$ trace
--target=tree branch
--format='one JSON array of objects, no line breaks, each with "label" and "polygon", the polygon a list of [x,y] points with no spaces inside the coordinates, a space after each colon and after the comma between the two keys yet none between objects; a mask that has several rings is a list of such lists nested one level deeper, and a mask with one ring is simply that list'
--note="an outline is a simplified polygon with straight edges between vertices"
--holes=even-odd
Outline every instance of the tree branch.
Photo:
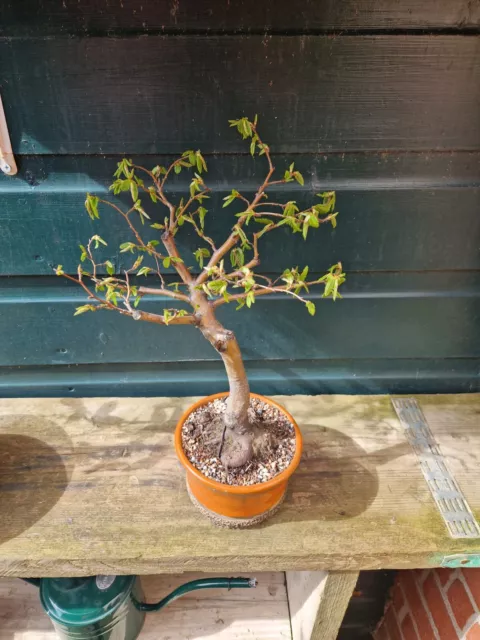
[{"label": "tree branch", "polygon": [[161,288],[153,288],[140,286],[136,289],[140,294],[147,295],[152,295],[165,296],[171,298],[188,303],[190,303],[190,300],[188,296],[177,292],[171,291],[167,289]]},{"label": "tree branch", "polygon": [[[305,304],[306,300],[285,286],[267,286],[256,283],[254,288],[252,289],[255,293],[255,297],[272,294],[273,293],[285,293],[295,297]],[[249,293],[247,292],[237,294],[229,295],[229,298],[228,302],[238,300],[245,299]],[[227,304],[227,300],[223,298],[217,298],[212,303],[213,307],[216,308],[224,304]],[[306,282],[306,286],[312,286],[319,283],[317,281]]]},{"label": "tree branch", "polygon": [[191,314],[182,316],[172,317],[168,322],[165,322],[164,317],[160,315],[148,312],[138,310],[134,310],[132,316],[136,320],[140,320],[162,325],[195,325],[197,321],[194,315]]},{"label": "tree branch", "polygon": [[[196,286],[203,284],[208,278],[208,271],[217,264],[225,255],[229,251],[236,245],[239,239],[237,232],[233,231],[221,247],[214,251],[209,261],[204,270],[199,275],[196,280]],[[255,127],[253,127],[254,131],[257,135],[258,141],[264,148],[269,167],[266,177],[257,192],[252,202],[249,204],[244,216],[238,219],[237,226],[242,227],[245,220],[249,213],[259,204],[268,185],[269,181],[275,170],[271,159],[269,147],[263,143],[258,134]]]},{"label": "tree branch", "polygon": [[[177,248],[175,241],[171,233],[167,230],[162,234],[161,238],[164,245],[167,250],[169,256],[174,258],[181,259],[180,255]],[[193,283],[194,280],[189,270],[183,262],[174,262],[173,264],[177,272],[181,278],[183,282],[189,286]]]}]

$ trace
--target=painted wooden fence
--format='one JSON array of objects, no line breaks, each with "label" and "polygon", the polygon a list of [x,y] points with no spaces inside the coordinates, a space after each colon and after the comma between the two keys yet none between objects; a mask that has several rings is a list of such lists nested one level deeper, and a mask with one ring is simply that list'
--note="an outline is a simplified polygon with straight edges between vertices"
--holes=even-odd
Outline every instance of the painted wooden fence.
[{"label": "painted wooden fence", "polygon": [[[120,270],[123,258],[117,248],[126,237],[120,221],[107,214],[94,226],[82,208],[85,191],[106,194],[117,160],[125,154],[151,166],[188,148],[202,148],[209,164],[208,182],[213,192],[207,230],[219,239],[227,230],[232,215],[221,208],[221,200],[232,187],[252,193],[262,173],[262,158],[251,160],[244,144],[227,124],[229,118],[258,113],[278,168],[293,160],[306,177],[306,189],[287,184],[281,196],[305,204],[318,190],[336,189],[340,214],[338,229],[317,231],[307,242],[280,232],[264,240],[263,272],[277,275],[286,266],[307,264],[318,274],[340,259],[348,274],[342,302],[320,301],[314,319],[301,306],[277,296],[259,300],[251,312],[222,309],[222,320],[238,333],[255,391],[270,393],[474,391],[480,390],[480,4],[459,0],[335,2],[331,0],[268,3],[176,0],[168,2],[121,0],[44,0],[34,5],[26,0],[4,0],[0,9],[0,88],[19,169],[17,177],[0,177],[0,395],[186,395],[212,392],[226,388],[220,360],[198,332],[189,327],[159,328],[106,313],[72,318],[73,309],[83,298],[81,291],[52,276],[54,264],[75,271],[78,244],[96,232],[110,240],[106,254]],[[186,253],[198,245],[188,230],[179,239]],[[173,195],[186,188],[186,177],[181,175],[171,186]],[[146,300],[146,308],[159,308],[159,301]],[[149,213],[160,220],[164,213],[156,209]]]}]

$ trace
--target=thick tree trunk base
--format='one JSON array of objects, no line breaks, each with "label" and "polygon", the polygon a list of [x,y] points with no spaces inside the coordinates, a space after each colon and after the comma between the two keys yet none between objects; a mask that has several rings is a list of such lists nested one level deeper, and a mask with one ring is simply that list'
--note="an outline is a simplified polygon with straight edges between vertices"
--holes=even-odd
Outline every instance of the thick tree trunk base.
[{"label": "thick tree trunk base", "polygon": [[274,450],[278,447],[279,441],[273,433],[269,433],[261,426],[256,423],[248,423],[242,426],[239,430],[230,428],[223,419],[220,418],[204,426],[202,437],[207,445],[218,447],[217,455],[226,469],[242,467],[252,460],[254,456],[260,458],[267,456],[269,451]]},{"label": "thick tree trunk base", "polygon": [[232,415],[228,410],[228,397],[215,398],[202,404],[192,411],[182,427],[182,447],[190,462],[206,476],[225,484],[242,486],[266,482],[286,469],[293,458],[296,448],[296,438],[294,425],[283,412],[260,398],[251,398],[246,420],[231,428]]},{"label": "thick tree trunk base", "polygon": [[243,466],[252,459],[254,450],[253,442],[255,436],[252,430],[248,429],[245,433],[239,434],[234,430],[229,428],[225,425],[222,431],[222,436],[219,445],[219,456],[222,463],[226,468],[235,468]]}]

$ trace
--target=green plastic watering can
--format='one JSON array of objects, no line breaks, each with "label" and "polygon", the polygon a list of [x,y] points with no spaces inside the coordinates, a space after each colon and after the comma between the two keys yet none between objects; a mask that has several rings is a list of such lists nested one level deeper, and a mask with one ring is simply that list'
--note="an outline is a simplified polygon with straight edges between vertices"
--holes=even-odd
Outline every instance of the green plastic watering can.
[{"label": "green plastic watering can", "polygon": [[39,587],[42,606],[51,620],[60,640],[135,640],[140,634],[147,612],[158,611],[170,602],[191,591],[209,588],[251,588],[256,586],[256,580],[251,578],[210,578],[195,580],[182,585],[158,602],[149,604],[145,602],[139,578],[135,576],[94,576],[83,578],[57,578],[25,579],[29,583]]}]

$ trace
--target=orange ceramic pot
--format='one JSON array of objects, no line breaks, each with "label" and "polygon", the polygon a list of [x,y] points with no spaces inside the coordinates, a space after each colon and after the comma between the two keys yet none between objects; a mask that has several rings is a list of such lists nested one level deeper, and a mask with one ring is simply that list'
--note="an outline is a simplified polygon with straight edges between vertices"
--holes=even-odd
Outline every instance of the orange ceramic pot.
[{"label": "orange ceramic pot", "polygon": [[294,455],[289,467],[267,482],[248,486],[230,486],[208,478],[192,465],[183,451],[182,442],[182,428],[189,415],[198,408],[216,399],[228,396],[228,392],[224,392],[205,397],[194,404],[182,415],[177,424],[175,432],[175,447],[177,456],[186,470],[187,485],[192,501],[205,510],[208,515],[217,515],[226,520],[231,520],[234,526],[242,526],[242,522],[249,524],[260,521],[275,511],[283,500],[287,487],[288,481],[300,462],[302,451],[302,436],[297,424],[291,415],[280,405],[271,399],[252,393],[251,396],[275,407],[285,415],[294,426],[296,439],[296,446]]}]

